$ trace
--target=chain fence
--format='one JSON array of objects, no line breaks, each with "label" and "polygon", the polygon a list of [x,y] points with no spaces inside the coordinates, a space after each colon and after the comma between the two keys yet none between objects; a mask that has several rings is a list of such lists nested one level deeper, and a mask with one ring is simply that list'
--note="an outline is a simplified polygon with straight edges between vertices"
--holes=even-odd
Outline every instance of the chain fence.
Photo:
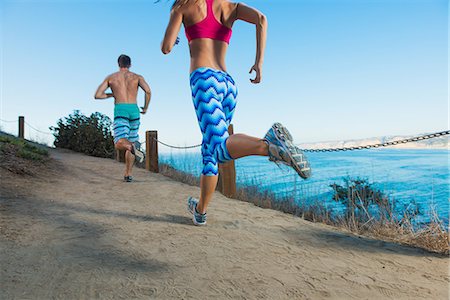
[{"label": "chain fence", "polygon": [[36,131],[37,132],[48,135],[54,135],[51,133],[42,131],[32,126],[32,125],[25,121],[25,124],[30,128]]},{"label": "chain fence", "polygon": [[0,119],[1,122],[10,123],[18,122],[18,120],[10,120],[12,121]]},{"label": "chain fence", "polygon": [[[305,149],[299,149],[305,152],[331,152],[348,151],[370,149],[384,147],[393,146],[395,145],[421,141],[430,139],[444,136],[450,134],[450,130],[446,130],[448,131],[443,131],[430,134],[427,134],[410,138],[399,140],[381,143],[372,144],[361,146],[344,147],[332,148]],[[190,146],[176,146],[168,144],[157,139],[153,138],[155,140],[159,143],[167,147],[175,149],[190,149],[200,147],[203,144],[199,144]]]},{"label": "chain fence", "polygon": [[155,138],[152,138],[155,140],[159,143],[167,147],[175,149],[191,149],[199,147],[203,146],[201,145],[203,144],[199,144],[190,146],[174,146],[163,142]]},{"label": "chain fence", "polygon": [[334,148],[310,149],[301,149],[302,151],[307,152],[332,152],[347,151],[360,150],[377,148],[382,147],[386,147],[395,145],[421,141],[443,136],[450,134],[450,130],[444,131],[415,137],[399,140],[388,142],[372,144],[361,146],[344,147]]},{"label": "chain fence", "polygon": [[[344,147],[328,148],[312,148],[300,149],[301,151],[308,152],[337,152],[348,151],[361,150],[392,146],[402,144],[421,141],[439,137],[445,136],[450,134],[450,129],[445,131],[437,132],[409,138],[387,142],[371,144],[359,146]],[[169,148],[176,149],[192,149],[197,148],[202,146],[202,144],[198,144],[187,146],[177,146],[166,143],[156,138],[152,137],[158,143]],[[39,133],[47,135],[53,135],[52,133],[41,131],[25,121],[25,124],[30,128],[34,130]],[[16,120],[6,120],[0,119],[1,122],[10,123],[19,122]],[[139,143],[141,144],[145,144],[145,140]]]}]

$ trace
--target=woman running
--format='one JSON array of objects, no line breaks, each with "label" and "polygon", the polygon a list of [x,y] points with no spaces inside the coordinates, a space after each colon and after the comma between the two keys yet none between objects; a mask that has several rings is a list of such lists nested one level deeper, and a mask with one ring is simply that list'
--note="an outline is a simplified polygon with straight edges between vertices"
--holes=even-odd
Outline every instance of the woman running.
[{"label": "woman running", "polygon": [[169,21],[161,47],[163,53],[167,55],[178,42],[178,35],[182,23],[189,43],[190,53],[190,81],[193,102],[199,124],[203,137],[201,150],[203,159],[203,168],[200,183],[201,192],[199,201],[192,197],[188,197],[188,209],[192,213],[194,225],[206,225],[206,213],[208,205],[216,188],[218,177],[218,163],[224,163],[230,160],[252,155],[268,156],[271,161],[283,163],[292,167],[304,180],[311,175],[309,164],[305,156],[293,143],[289,131],[279,123],[275,123],[263,139],[241,134],[228,135],[228,130],[236,105],[237,88],[233,79],[227,72],[225,61],[227,51],[232,33],[232,27],[235,21],[240,20],[256,25],[256,57],[254,65],[250,68],[250,73],[255,72],[256,76],[250,81],[255,84],[261,83],[264,52],[266,43],[267,21],[265,16],[257,10],[242,3],[233,3],[226,0],[176,0],[172,8]]}]

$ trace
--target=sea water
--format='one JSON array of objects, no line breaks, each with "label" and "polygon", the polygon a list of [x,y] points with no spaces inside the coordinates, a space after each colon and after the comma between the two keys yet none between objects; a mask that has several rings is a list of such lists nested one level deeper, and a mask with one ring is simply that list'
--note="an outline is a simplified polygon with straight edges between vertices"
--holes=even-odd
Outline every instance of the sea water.
[{"label": "sea water", "polygon": [[[292,197],[300,206],[318,201],[328,208],[339,209],[339,204],[332,200],[334,192],[330,185],[335,184],[343,185],[345,178],[357,179],[365,179],[375,187],[380,190],[400,207],[406,209],[413,204],[419,207],[424,221],[429,220],[429,213],[434,210],[443,221],[448,225],[450,191],[449,190],[449,150],[441,150],[374,149],[343,152],[331,152],[307,153],[312,169],[312,177],[306,180],[301,179],[292,169],[286,166],[279,167],[264,157],[253,156],[236,160],[237,187],[252,185],[257,185],[261,191],[267,190],[276,194],[280,199]],[[160,162],[169,164],[179,170],[198,176],[201,172],[201,157],[200,153],[174,151],[160,154]]]}]

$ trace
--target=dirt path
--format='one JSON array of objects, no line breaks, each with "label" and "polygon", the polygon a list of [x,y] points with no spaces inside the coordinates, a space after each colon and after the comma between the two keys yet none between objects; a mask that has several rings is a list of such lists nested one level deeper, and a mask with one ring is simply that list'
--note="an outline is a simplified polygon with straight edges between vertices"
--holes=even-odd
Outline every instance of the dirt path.
[{"label": "dirt path", "polygon": [[149,173],[141,169],[135,170],[136,182],[129,184],[121,182],[122,165],[111,160],[95,158],[64,151],[53,151],[51,155],[61,163],[61,170],[35,178],[14,176],[1,169],[0,220],[0,299],[299,299],[448,299],[448,259],[397,245],[347,235],[327,226],[307,222],[287,214],[260,208],[216,194],[209,211],[208,226],[199,228],[193,226],[186,210],[187,195],[199,195],[199,189],[176,182],[160,175]]}]

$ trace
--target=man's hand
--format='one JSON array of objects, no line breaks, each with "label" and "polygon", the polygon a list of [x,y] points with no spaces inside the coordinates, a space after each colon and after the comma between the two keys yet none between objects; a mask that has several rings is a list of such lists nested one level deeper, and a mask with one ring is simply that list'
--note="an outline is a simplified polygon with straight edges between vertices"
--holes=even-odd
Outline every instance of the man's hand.
[{"label": "man's hand", "polygon": [[252,66],[249,72],[250,75],[254,70],[256,73],[256,75],[254,79],[250,79],[250,80],[253,84],[257,84],[261,82],[262,74],[262,67],[258,64],[256,64]]},{"label": "man's hand", "polygon": [[147,108],[145,107],[141,107],[141,110],[143,110],[139,113],[144,114],[147,112]]}]

